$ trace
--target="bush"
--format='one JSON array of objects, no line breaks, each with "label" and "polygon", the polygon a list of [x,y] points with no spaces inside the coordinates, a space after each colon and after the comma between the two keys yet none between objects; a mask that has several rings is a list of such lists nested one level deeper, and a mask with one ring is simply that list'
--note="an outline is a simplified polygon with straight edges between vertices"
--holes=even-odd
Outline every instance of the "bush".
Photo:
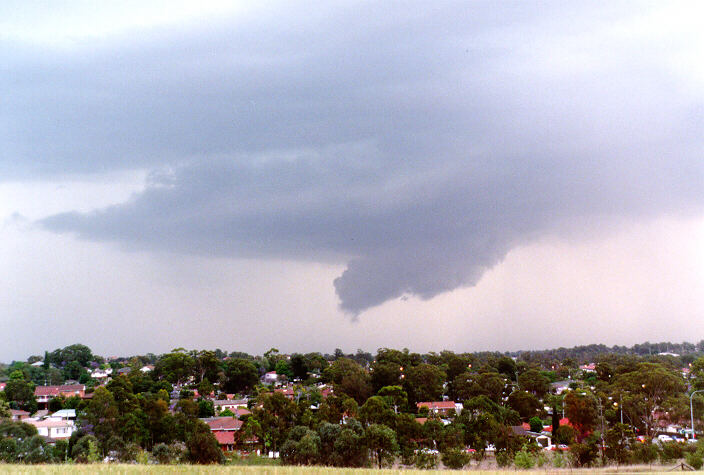
[{"label": "bush", "polygon": [[19,451],[23,456],[20,461],[33,464],[42,463],[49,463],[54,462],[52,450],[50,446],[48,446],[42,437],[38,435],[34,435],[21,442]]},{"label": "bush", "polygon": [[513,459],[510,453],[507,451],[502,450],[497,452],[495,456],[496,462],[498,467],[502,468],[509,467],[513,463]]},{"label": "bush", "polygon": [[53,448],[53,456],[56,461],[61,462],[66,461],[68,454],[68,440],[57,440]]},{"label": "bush", "polygon": [[541,468],[548,463],[548,458],[545,454],[545,452],[541,450],[541,451],[536,454],[535,453],[536,463],[537,467]]},{"label": "bush", "polygon": [[12,463],[16,461],[18,451],[18,447],[17,440],[14,438],[7,437],[0,440],[0,462]]},{"label": "bush", "polygon": [[417,469],[428,470],[437,468],[438,464],[438,456],[435,454],[428,453],[421,451],[415,456],[415,466]]},{"label": "bush", "polygon": [[652,464],[658,457],[658,449],[656,445],[647,442],[645,443],[636,443],[632,451],[632,459],[634,463]]},{"label": "bush", "polygon": [[595,443],[575,443],[570,447],[570,451],[573,465],[577,467],[587,467],[592,465],[597,458],[598,454],[598,449]]},{"label": "bush", "polygon": [[135,458],[136,463],[141,465],[145,465],[149,463],[149,452],[148,452],[144,450],[139,450]]},{"label": "bush", "polygon": [[701,453],[699,451],[692,453],[688,453],[686,456],[686,463],[692,467],[696,470],[700,470],[704,464],[704,460]]},{"label": "bush", "polygon": [[443,464],[449,468],[454,469],[461,469],[465,466],[470,462],[471,458],[470,454],[461,449],[457,448],[452,448],[454,449],[449,449],[443,452],[441,456]]},{"label": "bush", "polygon": [[552,466],[556,468],[562,468],[566,466],[568,462],[567,458],[564,454],[557,452],[553,454],[551,461]]},{"label": "bush", "polygon": [[207,432],[203,431],[196,432],[190,437],[186,443],[188,451],[188,458],[192,463],[205,464],[221,463],[224,457],[217,441],[209,430]]},{"label": "bush", "polygon": [[163,443],[159,443],[154,446],[152,452],[153,457],[157,460],[159,464],[165,464],[163,465],[170,464],[172,461],[171,452],[168,446]]},{"label": "bush", "polygon": [[529,452],[524,446],[521,450],[516,453],[514,459],[514,463],[518,468],[525,469],[530,469],[534,467],[536,463],[536,459],[534,455]]},{"label": "bush", "polygon": [[675,442],[666,442],[662,444],[660,451],[660,459],[663,464],[669,464],[674,462],[682,458],[684,454],[682,444]]},{"label": "bush", "polygon": [[85,435],[80,438],[72,448],[72,458],[78,462],[83,463],[93,463],[98,462],[101,458],[98,447],[99,443],[96,437],[92,435]]},{"label": "bush", "polygon": [[543,429],[543,422],[540,418],[536,416],[537,417],[533,417],[529,420],[530,430],[533,432],[541,432]]},{"label": "bush", "polygon": [[574,441],[576,432],[572,427],[568,426],[559,426],[555,432],[554,439],[554,443],[557,444],[571,445]]}]

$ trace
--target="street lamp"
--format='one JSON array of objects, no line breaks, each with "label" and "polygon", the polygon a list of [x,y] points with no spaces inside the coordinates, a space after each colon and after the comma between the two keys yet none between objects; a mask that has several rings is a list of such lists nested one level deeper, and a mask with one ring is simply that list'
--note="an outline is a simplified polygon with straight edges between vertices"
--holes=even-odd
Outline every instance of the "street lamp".
[{"label": "street lamp", "polygon": [[692,437],[695,438],[694,424],[693,411],[693,397],[696,393],[703,392],[704,392],[704,390],[694,390],[690,395],[690,411],[691,421]]}]

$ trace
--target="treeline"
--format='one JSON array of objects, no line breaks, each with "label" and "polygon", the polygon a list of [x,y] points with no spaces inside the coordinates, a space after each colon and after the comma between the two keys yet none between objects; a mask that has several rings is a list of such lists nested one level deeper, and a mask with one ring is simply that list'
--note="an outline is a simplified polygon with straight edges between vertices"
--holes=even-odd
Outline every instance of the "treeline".
[{"label": "treeline", "polygon": [[[216,415],[214,401],[231,397],[248,400],[249,414],[238,416],[241,424],[231,444],[238,451],[280,452],[283,463],[361,467],[386,465],[395,462],[426,468],[440,464],[457,468],[492,455],[500,466],[546,463],[585,466],[601,463],[649,462],[687,456],[694,465],[703,452],[694,445],[655,445],[648,442],[669,424],[687,426],[691,390],[704,388],[704,360],[695,347],[691,353],[675,356],[629,351],[609,351],[609,347],[579,347],[563,353],[562,349],[518,354],[434,352],[424,354],[382,347],[377,352],[284,354],[273,348],[259,356],[238,352],[177,349],[159,356],[151,354],[109,360],[93,354],[86,345],[73,345],[3,367],[4,390],[0,395],[0,418],[9,416],[9,408],[36,412],[35,387],[54,377],[55,384],[77,379],[84,383],[90,397],[55,397],[48,402],[49,410],[76,408],[78,430],[67,440],[50,445],[26,424],[4,420],[0,426],[0,460],[8,462],[94,461],[99,460],[216,463],[226,460],[214,435],[203,419]],[[546,455],[520,424],[526,424],[538,434],[548,425],[554,443],[571,447],[568,454]],[[695,419],[700,425],[704,402],[700,394],[692,397]],[[108,382],[90,377],[98,369],[114,371]],[[451,408],[437,412],[421,402],[448,402]],[[263,375],[274,372],[274,387],[262,383]],[[583,371],[578,366],[588,362],[597,363],[592,371]],[[570,424],[560,425],[563,413]],[[638,435],[649,443],[635,442]],[[592,351],[588,359],[578,358]]]}]

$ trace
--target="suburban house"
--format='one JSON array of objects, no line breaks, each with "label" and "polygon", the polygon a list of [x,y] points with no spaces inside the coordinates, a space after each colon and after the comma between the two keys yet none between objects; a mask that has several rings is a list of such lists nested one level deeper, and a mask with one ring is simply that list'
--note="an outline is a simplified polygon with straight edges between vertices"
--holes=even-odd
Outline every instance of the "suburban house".
[{"label": "suburban house", "polygon": [[35,396],[39,407],[46,408],[50,399],[62,396],[66,398],[77,396],[83,398],[85,395],[85,385],[79,384],[77,385],[42,386],[37,386],[35,389]]},{"label": "suburban house", "polygon": [[106,379],[112,375],[113,369],[111,368],[101,369],[100,368],[93,370],[91,373],[91,378],[99,380]]},{"label": "suburban house", "polygon": [[76,409],[62,409],[55,412],[49,416],[51,419],[58,420],[69,420],[76,421]]},{"label": "suburban house", "polygon": [[243,405],[241,400],[213,400],[214,410],[216,414],[226,410],[230,410],[232,412],[238,417],[247,414],[251,414],[251,412],[247,409],[246,402]]},{"label": "suburban house", "polygon": [[568,380],[562,380],[564,381],[559,381],[552,383],[551,384],[551,388],[554,393],[559,395],[563,393],[565,390],[569,389],[569,386],[572,381]]},{"label": "suburban house", "polygon": [[434,401],[432,402],[418,402],[417,407],[419,411],[424,407],[428,409],[428,412],[444,416],[448,415],[451,411],[457,414],[461,413],[463,409],[463,403],[456,403],[453,401]]},{"label": "suburban house", "polygon": [[270,371],[272,372],[267,372],[261,379],[262,383],[267,384],[272,384],[277,382],[278,380],[278,374],[274,371]]},{"label": "suburban house", "polygon": [[69,420],[59,420],[49,418],[51,419],[39,420],[27,420],[22,422],[35,426],[37,429],[38,435],[51,438],[52,439],[66,439],[70,438],[75,429],[74,422]]},{"label": "suburban house", "polygon": [[275,393],[276,392],[282,393],[287,399],[294,400],[295,396],[293,388],[287,387],[288,388],[283,388],[275,389]]},{"label": "suburban house", "polygon": [[234,450],[235,440],[235,432],[241,429],[243,422],[237,419],[230,417],[217,417],[213,418],[203,419],[210,428],[218,443],[224,452],[228,452]]},{"label": "suburban house", "polygon": [[513,433],[518,436],[525,436],[534,439],[537,444],[544,449],[550,449],[553,447],[552,440],[552,435],[546,431],[538,432],[533,432],[529,430],[530,428],[529,424],[524,423],[524,424],[517,426],[512,426]]},{"label": "suburban house", "polygon": [[23,421],[28,418],[30,417],[30,413],[26,411],[20,410],[12,409],[10,410],[11,418],[14,421]]}]

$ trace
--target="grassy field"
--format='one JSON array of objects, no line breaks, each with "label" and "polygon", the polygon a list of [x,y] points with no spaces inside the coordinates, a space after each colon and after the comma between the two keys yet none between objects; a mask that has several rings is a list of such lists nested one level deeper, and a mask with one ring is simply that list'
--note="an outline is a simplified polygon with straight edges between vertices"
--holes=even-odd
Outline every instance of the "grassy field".
[{"label": "grassy field", "polygon": [[[382,470],[315,467],[246,466],[205,466],[183,465],[162,466],[156,465],[101,464],[83,465],[16,465],[0,464],[0,473],[23,474],[140,474],[171,474],[175,473],[198,474],[289,475],[351,475],[355,474],[394,475],[447,475],[471,472],[475,474],[487,474],[513,472],[518,470],[510,469],[505,472],[480,470],[474,469],[466,471],[434,470],[430,471],[422,470],[410,470],[388,469]],[[610,467],[595,469],[562,469],[546,468],[532,470],[541,473],[567,473],[578,472],[601,473],[632,473],[665,472],[673,467],[667,466],[653,465],[655,466],[638,466]]]}]

